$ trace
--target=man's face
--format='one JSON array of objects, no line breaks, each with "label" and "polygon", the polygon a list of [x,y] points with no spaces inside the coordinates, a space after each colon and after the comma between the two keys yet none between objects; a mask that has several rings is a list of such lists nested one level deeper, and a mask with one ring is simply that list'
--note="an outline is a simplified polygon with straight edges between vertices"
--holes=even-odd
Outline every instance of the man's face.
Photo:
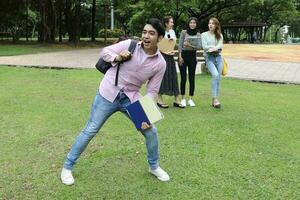
[{"label": "man's face", "polygon": [[158,40],[159,40],[157,31],[154,29],[152,25],[148,24],[147,23],[144,27],[142,34],[142,39],[143,45],[145,49],[156,49],[157,47]]}]

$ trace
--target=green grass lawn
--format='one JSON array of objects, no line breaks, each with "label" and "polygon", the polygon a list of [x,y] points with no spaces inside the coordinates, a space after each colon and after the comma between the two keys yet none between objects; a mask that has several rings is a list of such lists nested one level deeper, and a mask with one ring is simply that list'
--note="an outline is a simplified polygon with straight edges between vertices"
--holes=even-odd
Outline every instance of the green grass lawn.
[{"label": "green grass lawn", "polygon": [[68,43],[66,42],[61,44],[57,43],[53,44],[48,44],[46,43],[42,44],[34,42],[27,42],[29,43],[22,42],[18,44],[14,44],[6,42],[1,42],[0,45],[0,56],[12,56],[17,55],[32,54],[50,52],[73,50],[85,48],[98,48],[104,45],[101,43],[82,42],[77,46],[76,46],[72,43]]},{"label": "green grass lawn", "polygon": [[[299,113],[300,85],[276,85],[229,79],[222,79],[222,110],[214,110],[210,105],[210,76],[197,76],[195,98],[198,107],[182,109],[170,108],[164,111],[165,119],[157,124],[160,137],[161,166],[171,175],[171,182],[161,183],[147,172],[146,151],[143,138],[128,119],[119,113],[112,116],[84,152],[74,170],[75,184],[71,187],[62,185],[59,178],[60,171],[67,152],[77,135],[84,126],[89,115],[90,107],[100,80],[102,76],[95,70],[57,70],[18,68],[12,68],[1,66],[0,71],[0,195],[0,199],[171,199],[298,199],[300,195],[300,126]],[[169,96],[166,101],[171,104],[173,99]]]}]

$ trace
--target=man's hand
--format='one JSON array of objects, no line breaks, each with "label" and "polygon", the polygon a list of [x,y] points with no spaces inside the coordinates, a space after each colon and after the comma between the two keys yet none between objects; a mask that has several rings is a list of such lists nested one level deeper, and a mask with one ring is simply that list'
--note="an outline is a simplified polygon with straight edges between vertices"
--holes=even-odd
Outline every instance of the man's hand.
[{"label": "man's hand", "polygon": [[144,130],[145,130],[152,127],[150,125],[149,126],[147,122],[142,122],[141,129]]},{"label": "man's hand", "polygon": [[120,62],[129,60],[131,56],[131,53],[127,50],[122,51],[115,59],[115,62]]}]

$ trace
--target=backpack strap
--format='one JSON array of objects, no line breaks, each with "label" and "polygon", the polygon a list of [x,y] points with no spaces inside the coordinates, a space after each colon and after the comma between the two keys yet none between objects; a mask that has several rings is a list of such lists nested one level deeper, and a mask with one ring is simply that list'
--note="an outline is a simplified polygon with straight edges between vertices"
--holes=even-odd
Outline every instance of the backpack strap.
[{"label": "backpack strap", "polygon": [[137,41],[135,40],[131,40],[130,46],[129,46],[128,50],[132,55],[134,53],[137,43]]},{"label": "backpack strap", "polygon": [[[132,39],[128,48],[128,50],[131,54],[131,55],[133,54],[137,44],[137,41]],[[115,86],[119,85],[118,84],[118,78],[120,66],[123,62],[117,64],[117,69],[115,79]]]}]

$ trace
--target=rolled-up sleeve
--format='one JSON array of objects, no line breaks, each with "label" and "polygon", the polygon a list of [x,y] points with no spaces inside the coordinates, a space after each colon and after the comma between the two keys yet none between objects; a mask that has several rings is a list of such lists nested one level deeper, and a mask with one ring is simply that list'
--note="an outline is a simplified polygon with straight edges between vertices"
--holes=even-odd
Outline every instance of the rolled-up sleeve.
[{"label": "rolled-up sleeve", "polygon": [[184,40],[185,36],[185,30],[181,31],[181,32],[179,40],[178,48],[178,52],[181,53],[183,49]]},{"label": "rolled-up sleeve", "polygon": [[155,74],[155,75],[150,78],[148,82],[146,87],[147,89],[147,94],[153,97],[154,98],[156,97],[159,91],[161,85],[162,79],[163,79],[166,68],[166,64],[165,60],[162,60],[158,65],[158,70]]},{"label": "rolled-up sleeve", "polygon": [[208,38],[206,34],[202,34],[201,36],[202,40],[202,48],[206,51],[210,50],[208,49],[214,46],[210,44],[209,43]]},{"label": "rolled-up sleeve", "polygon": [[199,35],[198,43],[196,48],[198,49],[202,49],[202,42],[201,35]]},{"label": "rolled-up sleeve", "polygon": [[112,63],[113,67],[114,66],[118,63],[113,61],[115,60],[115,58],[123,51],[128,49],[130,44],[131,40],[126,40],[115,44],[108,46],[104,48],[103,49],[100,54],[100,57],[102,57],[104,61]]},{"label": "rolled-up sleeve", "polygon": [[216,47],[218,49],[222,49],[223,47],[223,37],[221,34],[221,37],[218,41]]}]

